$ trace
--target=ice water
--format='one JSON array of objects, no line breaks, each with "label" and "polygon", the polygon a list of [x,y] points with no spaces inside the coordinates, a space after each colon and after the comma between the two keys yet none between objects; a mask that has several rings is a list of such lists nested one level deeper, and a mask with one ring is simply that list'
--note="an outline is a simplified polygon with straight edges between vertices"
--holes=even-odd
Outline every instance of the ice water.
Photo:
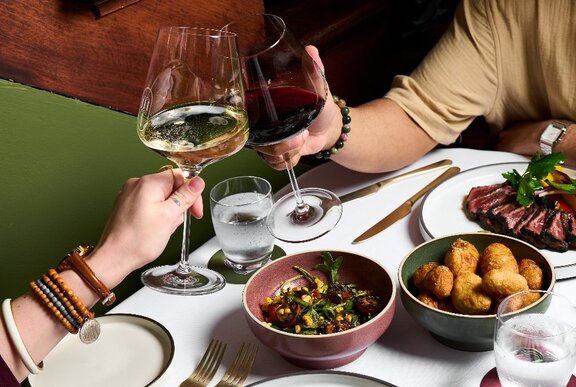
[{"label": "ice water", "polygon": [[[565,332],[573,327],[563,321],[541,314],[531,314],[529,315],[519,315],[505,322],[507,327],[500,327],[497,333],[497,338],[494,345],[494,351],[499,379],[503,387],[515,386],[530,387],[566,387],[570,377],[573,373],[576,362],[576,353],[574,333],[560,336],[554,339],[533,339],[540,332]],[[518,335],[517,331],[524,331],[527,335]]]},{"label": "ice water", "polygon": [[261,262],[270,258],[274,245],[274,238],[270,233],[266,224],[266,219],[272,205],[272,200],[265,200],[265,195],[253,192],[248,192],[230,195],[219,200],[220,205],[215,205],[212,215],[213,225],[220,245],[227,259],[236,264],[247,267]]}]

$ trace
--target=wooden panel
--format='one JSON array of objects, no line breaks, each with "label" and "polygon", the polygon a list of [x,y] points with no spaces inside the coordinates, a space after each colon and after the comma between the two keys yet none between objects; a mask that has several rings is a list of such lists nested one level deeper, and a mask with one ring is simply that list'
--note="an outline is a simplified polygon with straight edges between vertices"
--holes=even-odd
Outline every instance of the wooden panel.
[{"label": "wooden panel", "polygon": [[82,100],[133,114],[137,112],[143,84],[158,27],[166,25],[186,25],[218,28],[241,15],[263,11],[262,0],[242,0],[242,7],[238,7],[236,0],[169,0],[142,0],[102,17],[98,17],[88,2],[75,0],[40,0],[31,2],[24,0],[0,1],[0,78],[8,79]]}]

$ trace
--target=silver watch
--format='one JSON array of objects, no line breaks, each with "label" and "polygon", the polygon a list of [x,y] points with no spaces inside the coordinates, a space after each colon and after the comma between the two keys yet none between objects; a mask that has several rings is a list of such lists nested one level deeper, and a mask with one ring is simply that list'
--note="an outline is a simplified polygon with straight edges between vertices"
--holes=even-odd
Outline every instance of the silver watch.
[{"label": "silver watch", "polygon": [[553,146],[561,141],[565,134],[568,126],[572,124],[573,122],[565,120],[555,120],[545,128],[541,135],[540,140],[540,147],[542,155],[547,155],[551,154],[553,150]]}]

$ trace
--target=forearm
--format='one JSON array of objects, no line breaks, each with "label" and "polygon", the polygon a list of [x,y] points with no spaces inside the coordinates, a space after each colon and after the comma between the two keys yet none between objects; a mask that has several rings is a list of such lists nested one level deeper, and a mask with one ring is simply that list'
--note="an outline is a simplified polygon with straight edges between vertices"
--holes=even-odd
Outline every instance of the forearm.
[{"label": "forearm", "polygon": [[[12,310],[18,331],[30,355],[36,364],[40,363],[44,358],[68,332],[58,320],[36,297],[30,293],[12,300]],[[88,264],[105,285],[110,289],[117,285],[125,277],[124,270],[117,268],[104,272],[102,268],[111,266],[113,260],[96,249],[93,254],[86,260]],[[19,381],[25,380],[29,372],[22,362],[20,357],[7,334],[5,325],[3,322],[0,326],[0,350],[2,356]],[[68,286],[89,309],[98,301],[98,295],[75,273],[71,270],[66,270],[59,274]]]},{"label": "forearm", "polygon": [[[545,120],[534,122],[523,122],[517,123],[503,130],[500,134],[499,142],[497,146],[497,150],[506,151],[531,156],[540,151],[540,137],[545,128],[550,124],[552,120]],[[565,165],[576,167],[576,124],[573,124],[568,127],[565,135],[561,141],[553,147],[553,151],[563,153],[566,157]]]},{"label": "forearm", "polygon": [[[348,168],[363,172],[381,172],[399,169],[417,160],[437,145],[396,103],[389,99],[381,98],[355,108],[350,109],[352,131],[344,147],[336,154],[331,157],[336,162]],[[331,126],[331,135],[327,136],[327,144],[334,143],[340,130],[341,124],[337,119]]]}]

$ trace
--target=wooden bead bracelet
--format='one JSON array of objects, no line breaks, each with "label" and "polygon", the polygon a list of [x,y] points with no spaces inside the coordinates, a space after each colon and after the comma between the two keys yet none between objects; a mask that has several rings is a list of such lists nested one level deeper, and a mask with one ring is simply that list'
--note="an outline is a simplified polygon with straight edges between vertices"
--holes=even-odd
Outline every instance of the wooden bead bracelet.
[{"label": "wooden bead bracelet", "polygon": [[344,144],[348,139],[351,129],[350,122],[351,124],[350,109],[346,105],[346,101],[337,97],[336,95],[332,96],[334,101],[340,109],[342,117],[342,124],[341,133],[339,138],[336,142],[330,149],[321,151],[314,156],[319,159],[323,159],[328,160],[331,156],[335,154],[344,147]]},{"label": "wooden bead bracelet", "polygon": [[94,342],[98,337],[100,333],[100,328],[99,324],[94,318],[94,313],[86,307],[82,301],[69,287],[56,270],[51,269],[39,280],[30,282],[30,288],[40,301],[52,314],[70,333],[74,334],[78,333],[81,341],[88,344]]}]

